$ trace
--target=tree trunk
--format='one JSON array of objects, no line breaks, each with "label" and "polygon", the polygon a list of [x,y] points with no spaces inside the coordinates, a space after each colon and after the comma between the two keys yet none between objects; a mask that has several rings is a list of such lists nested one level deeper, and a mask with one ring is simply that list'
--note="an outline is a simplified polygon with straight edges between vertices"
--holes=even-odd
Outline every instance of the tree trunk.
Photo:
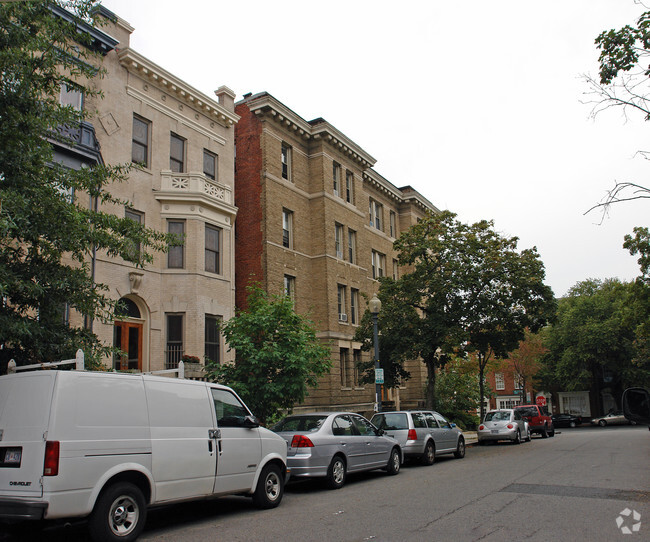
[{"label": "tree trunk", "polygon": [[426,398],[426,404],[425,406],[427,410],[433,410],[435,402],[435,385],[436,375],[435,370],[436,368],[434,359],[429,359],[424,361],[427,368],[427,382],[425,400]]}]

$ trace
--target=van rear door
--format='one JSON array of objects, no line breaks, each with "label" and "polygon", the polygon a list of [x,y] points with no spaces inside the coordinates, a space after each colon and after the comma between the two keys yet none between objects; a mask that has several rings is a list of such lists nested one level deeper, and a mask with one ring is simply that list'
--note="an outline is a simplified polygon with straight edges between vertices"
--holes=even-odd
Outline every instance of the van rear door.
[{"label": "van rear door", "polygon": [[41,497],[43,493],[41,480],[43,473],[45,445],[45,435],[48,429],[53,390],[57,371],[41,371],[21,374],[8,375],[0,377],[0,494],[4,496],[26,497],[30,498]]}]

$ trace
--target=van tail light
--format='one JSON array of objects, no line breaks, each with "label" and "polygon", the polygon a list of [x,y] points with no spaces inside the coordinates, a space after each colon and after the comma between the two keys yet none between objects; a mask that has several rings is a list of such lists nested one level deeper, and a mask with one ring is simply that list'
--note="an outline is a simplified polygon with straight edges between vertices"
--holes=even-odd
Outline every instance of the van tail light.
[{"label": "van tail light", "polygon": [[291,443],[291,447],[293,448],[314,447],[314,445],[310,439],[306,436],[302,435],[294,435]]},{"label": "van tail light", "polygon": [[485,428],[486,427],[482,424],[481,424],[478,429],[480,430],[484,430]]},{"label": "van tail light", "polygon": [[409,429],[408,432],[407,436],[407,440],[417,440],[418,438],[417,433],[415,429]]},{"label": "van tail light", "polygon": [[515,426],[511,423],[510,422],[507,426],[508,429],[513,429],[514,427]]},{"label": "van tail light", "polygon": [[46,476],[57,476],[59,469],[60,445],[59,441],[46,441],[43,475]]}]

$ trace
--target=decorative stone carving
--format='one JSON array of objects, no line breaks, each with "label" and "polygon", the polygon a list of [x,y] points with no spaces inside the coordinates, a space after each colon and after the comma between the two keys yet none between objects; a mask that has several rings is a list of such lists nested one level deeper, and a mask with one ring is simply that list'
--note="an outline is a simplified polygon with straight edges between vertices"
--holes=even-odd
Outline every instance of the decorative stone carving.
[{"label": "decorative stone carving", "polygon": [[144,273],[137,271],[129,271],[130,290],[131,294],[138,294],[141,286],[144,275]]}]

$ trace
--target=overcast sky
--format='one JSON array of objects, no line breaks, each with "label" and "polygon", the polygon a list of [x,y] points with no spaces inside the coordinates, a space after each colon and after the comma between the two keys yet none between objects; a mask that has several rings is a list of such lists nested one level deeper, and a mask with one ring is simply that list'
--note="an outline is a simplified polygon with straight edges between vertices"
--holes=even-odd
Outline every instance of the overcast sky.
[{"label": "overcast sky", "polygon": [[520,237],[519,249],[536,246],[546,267],[546,281],[560,297],[573,285],[588,278],[631,280],[640,273],[635,258],[622,248],[623,238],[635,225],[648,226],[650,203],[634,202],[616,205],[602,223],[600,213],[583,214],[620,180],[649,185],[650,164],[635,153],[650,148],[645,142],[650,126],[641,116],[624,119],[618,111],[608,111],[591,120],[583,74],[597,75],[596,37],[601,31],[633,24],[645,8],[636,0],[417,0],[239,1],[197,0],[103,0],[103,4],[134,27],[130,47],[209,96],[221,85],[228,85],[240,100],[244,93],[267,91],[306,120],[323,117],[377,159],[375,169],[397,187],[411,185],[439,208],[453,210],[464,223],[489,218],[503,235]]}]

